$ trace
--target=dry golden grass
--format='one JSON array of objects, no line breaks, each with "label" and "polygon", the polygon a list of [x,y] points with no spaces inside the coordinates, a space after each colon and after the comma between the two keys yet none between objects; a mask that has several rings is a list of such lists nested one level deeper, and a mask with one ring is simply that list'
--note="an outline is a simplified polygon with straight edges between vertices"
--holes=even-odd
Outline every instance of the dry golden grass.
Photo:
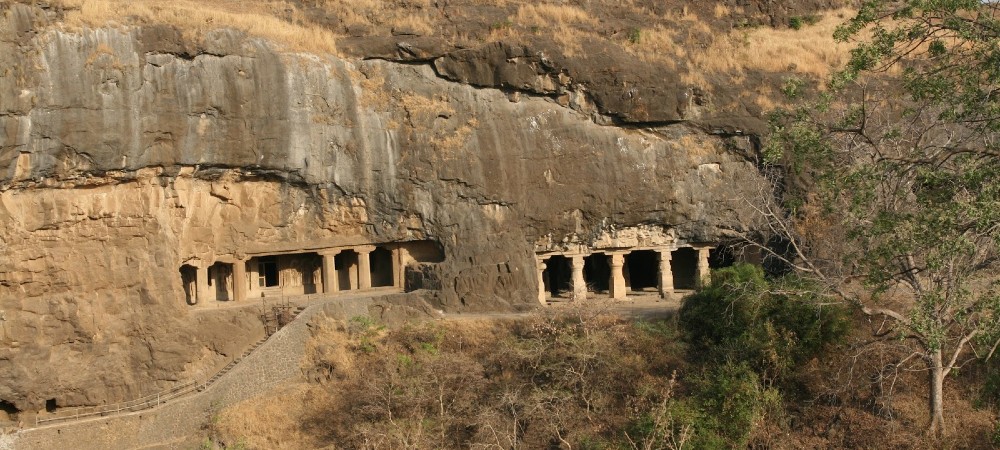
[{"label": "dry golden grass", "polygon": [[846,11],[826,13],[816,25],[806,26],[798,30],[790,29],[759,28],[747,30],[735,30],[726,35],[719,36],[703,51],[689,52],[690,72],[694,74],[713,73],[739,74],[747,70],[758,70],[768,72],[784,72],[789,71],[825,78],[836,67],[847,61],[851,45],[834,41],[832,37],[834,30],[844,19]]},{"label": "dry golden grass", "polygon": [[673,69],[677,68],[678,62],[687,58],[687,49],[678,43],[677,32],[673,29],[658,25],[652,28],[632,31],[633,35],[623,43],[625,50],[644,62],[661,62]]},{"label": "dry golden grass", "polygon": [[160,1],[154,0],[55,0],[55,3],[65,8],[67,12],[62,26],[71,29],[86,27],[121,26],[154,23],[172,25],[183,31],[187,39],[198,39],[209,31],[222,28],[231,28],[245,32],[250,35],[264,38],[281,46],[286,50],[336,54],[336,37],[333,33],[318,26],[308,24],[294,5],[281,1],[250,1],[228,0],[203,1],[183,0]]},{"label": "dry golden grass", "polygon": [[585,11],[577,7],[565,5],[535,4],[527,4],[519,7],[513,21],[516,25],[551,37],[559,44],[566,56],[574,56],[583,51],[585,38],[598,36],[592,31],[598,21]]},{"label": "dry golden grass", "polygon": [[713,13],[716,19],[722,18],[728,16],[732,13],[731,9],[726,5],[721,3],[717,3],[714,7]]},{"label": "dry golden grass", "polygon": [[391,3],[380,0],[326,0],[323,4],[323,10],[330,16],[339,18],[342,25],[349,28],[354,27],[372,29],[382,26],[386,26],[394,30],[403,30],[415,32],[421,35],[433,35],[435,31],[436,13],[430,0],[408,0],[397,3]]},{"label": "dry golden grass", "polygon": [[573,6],[544,4],[529,4],[519,7],[516,16],[516,24],[528,27],[533,27],[546,28],[553,24],[565,26],[566,25],[594,25],[598,22],[585,11]]},{"label": "dry golden grass", "polygon": [[319,386],[302,383],[296,383],[272,390],[265,395],[247,400],[227,408],[213,418],[212,429],[216,441],[224,444],[229,448],[266,449],[293,449],[318,448],[322,444],[315,435],[304,431],[302,423],[309,418],[334,405],[336,400],[330,396],[329,391]]},{"label": "dry golden grass", "polygon": [[[682,80],[687,84],[709,88],[708,78],[713,75],[724,75],[734,83],[741,83],[747,70],[777,73],[790,72],[813,76],[821,80],[847,60],[852,44],[835,42],[832,37],[834,30],[850,12],[846,10],[827,12],[818,23],[796,30],[789,28],[776,29],[768,27],[748,29],[736,29],[724,34],[713,33],[709,25],[692,14],[682,13],[668,16],[673,25],[658,25],[630,31],[621,42],[627,52],[644,62],[662,64],[669,68],[686,67]],[[716,5],[714,15],[719,18],[735,13],[724,5]]]}]

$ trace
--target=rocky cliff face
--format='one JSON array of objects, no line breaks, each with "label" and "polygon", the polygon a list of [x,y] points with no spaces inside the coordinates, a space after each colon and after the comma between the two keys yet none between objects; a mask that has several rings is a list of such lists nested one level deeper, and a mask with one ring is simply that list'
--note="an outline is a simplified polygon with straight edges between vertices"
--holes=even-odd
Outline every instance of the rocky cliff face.
[{"label": "rocky cliff face", "polygon": [[752,161],[751,137],[711,135],[682,121],[647,126],[616,126],[585,96],[538,95],[546,85],[559,86],[559,76],[522,74],[539,89],[481,88],[458,57],[415,64],[275,52],[269,44],[226,29],[210,33],[196,56],[182,49],[176,30],[158,27],[61,31],[51,28],[43,10],[16,5],[0,11],[0,167],[0,399],[8,410],[39,410],[50,398],[59,406],[114,402],[200,373],[257,336],[254,311],[192,312],[184,303],[179,268],[186,260],[323,243],[331,245],[428,239],[440,242],[446,257],[437,270],[443,286],[432,301],[447,311],[521,310],[537,304],[534,243],[542,238],[587,240],[617,228],[646,224],[672,228],[683,242],[716,242],[753,221],[743,202],[755,196],[760,181]]}]

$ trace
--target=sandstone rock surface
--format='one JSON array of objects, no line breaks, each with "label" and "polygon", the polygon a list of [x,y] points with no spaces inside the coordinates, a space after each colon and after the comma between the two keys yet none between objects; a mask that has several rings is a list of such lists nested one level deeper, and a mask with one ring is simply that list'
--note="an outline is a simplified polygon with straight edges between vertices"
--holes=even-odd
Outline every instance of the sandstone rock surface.
[{"label": "sandstone rock surface", "polygon": [[[192,312],[184,303],[179,268],[184,262],[265,249],[290,250],[317,243],[333,245],[427,239],[440,243],[446,259],[436,268],[442,284],[434,305],[448,311],[518,310],[534,307],[537,293],[533,243],[544,236],[585,241],[622,227],[651,224],[673,229],[681,242],[716,242],[753,221],[744,201],[757,195],[758,172],[750,157],[731,148],[750,148],[751,136],[713,136],[686,122],[616,127],[596,119],[613,108],[603,101],[595,111],[553,97],[566,82],[560,71],[522,49],[504,45],[478,50],[473,64],[456,53],[443,60],[413,64],[278,52],[268,43],[228,29],[212,32],[198,50],[177,43],[168,28],[56,30],[47,26],[44,12],[27,6],[0,7],[0,181],[0,365],[0,400],[22,411],[39,411],[51,398],[59,407],[113,402],[142,394],[204,371],[259,336],[254,310]],[[676,103],[655,106],[671,113],[659,118],[679,119]],[[521,59],[497,80],[497,63]],[[509,85],[526,93],[515,99],[502,89]]]}]

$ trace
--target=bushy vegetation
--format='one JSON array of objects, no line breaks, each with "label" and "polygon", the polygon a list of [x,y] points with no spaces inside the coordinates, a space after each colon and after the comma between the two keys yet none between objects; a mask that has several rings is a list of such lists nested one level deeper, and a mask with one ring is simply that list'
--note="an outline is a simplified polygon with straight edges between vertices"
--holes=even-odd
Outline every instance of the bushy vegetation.
[{"label": "bushy vegetation", "polygon": [[773,282],[766,279],[761,268],[748,265],[739,265],[713,272],[711,284],[684,300],[680,315],[681,334],[689,345],[688,358],[701,374],[691,378],[691,401],[702,414],[696,432],[696,448],[744,448],[766,418],[780,418],[785,390],[798,368],[829,346],[842,340],[847,330],[847,321],[842,307],[823,305],[800,279],[786,278]]},{"label": "bushy vegetation", "polygon": [[[384,333],[361,346],[360,336],[372,337],[370,329],[355,331],[358,340],[351,377],[345,382],[328,385],[342,399],[314,420],[314,426],[324,428],[331,440],[349,448],[463,448],[472,445],[512,448],[545,448],[563,441],[592,448],[616,448],[663,437],[640,424],[656,415],[657,408],[672,399],[675,372],[684,366],[673,327],[668,323],[633,323],[625,319],[579,313],[496,325],[458,326],[435,323],[415,325]],[[639,430],[636,436],[627,435],[625,430]]]},{"label": "bushy vegetation", "polygon": [[717,361],[746,365],[760,375],[762,382],[769,387],[788,377],[795,368],[817,355],[827,346],[840,340],[846,334],[847,324],[844,308],[836,305],[819,306],[824,303],[804,280],[788,277],[773,282],[766,280],[762,268],[749,265],[738,265],[714,272],[710,285],[686,299],[680,313],[680,322],[690,346],[692,359],[705,363]]},{"label": "bushy vegetation", "polygon": [[472,448],[699,449],[745,448],[781,423],[784,393],[779,381],[791,378],[798,366],[844,334],[842,316],[826,307],[817,311],[813,298],[776,293],[779,285],[766,281],[760,269],[744,266],[717,272],[711,285],[688,299],[679,320],[642,321],[580,309],[524,319],[503,321],[422,323],[389,330],[366,318],[316,325],[317,332],[326,329],[334,334],[322,335],[321,347],[340,346],[313,353],[323,395],[308,387],[310,398],[323,398],[322,407],[312,409],[301,420],[315,444],[326,442],[345,448]]}]

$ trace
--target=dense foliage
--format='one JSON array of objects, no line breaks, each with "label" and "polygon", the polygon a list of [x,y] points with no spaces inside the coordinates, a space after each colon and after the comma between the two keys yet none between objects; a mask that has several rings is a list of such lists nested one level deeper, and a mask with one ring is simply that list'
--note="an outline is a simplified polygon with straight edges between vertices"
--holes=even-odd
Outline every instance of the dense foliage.
[{"label": "dense foliage", "polygon": [[746,365],[758,374],[766,385],[771,386],[788,377],[799,366],[818,355],[825,347],[842,339],[847,329],[844,308],[837,305],[820,306],[823,300],[804,281],[793,277],[788,277],[772,282],[765,279],[763,270],[757,266],[743,264],[715,271],[709,285],[686,299],[680,313],[680,322],[694,358],[701,361],[722,361]]}]

